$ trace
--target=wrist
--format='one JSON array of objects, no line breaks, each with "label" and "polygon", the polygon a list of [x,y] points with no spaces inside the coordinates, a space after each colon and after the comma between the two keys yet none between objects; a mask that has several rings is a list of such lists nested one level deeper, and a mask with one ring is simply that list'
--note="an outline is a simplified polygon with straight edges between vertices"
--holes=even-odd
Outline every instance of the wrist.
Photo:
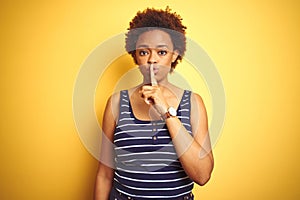
[{"label": "wrist", "polygon": [[169,118],[173,118],[177,116],[177,112],[175,108],[171,107],[168,107],[164,113],[164,114],[161,115],[161,117],[164,121],[165,120]]}]

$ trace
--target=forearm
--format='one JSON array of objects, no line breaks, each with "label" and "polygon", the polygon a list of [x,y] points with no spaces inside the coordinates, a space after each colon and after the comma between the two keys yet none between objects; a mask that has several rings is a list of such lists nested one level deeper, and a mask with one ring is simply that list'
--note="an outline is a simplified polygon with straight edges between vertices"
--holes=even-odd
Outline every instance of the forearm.
[{"label": "forearm", "polygon": [[106,178],[101,175],[97,175],[95,187],[94,196],[94,200],[108,200],[109,198],[109,194],[112,187],[112,181],[107,178]]},{"label": "forearm", "polygon": [[194,181],[200,185],[204,185],[209,179],[213,168],[213,158],[211,150],[210,145],[205,145],[206,141],[204,144],[200,144],[194,139],[192,135],[190,135],[181,123],[177,117],[174,117],[166,119],[166,123],[169,131],[178,156],[181,163],[186,172]]}]

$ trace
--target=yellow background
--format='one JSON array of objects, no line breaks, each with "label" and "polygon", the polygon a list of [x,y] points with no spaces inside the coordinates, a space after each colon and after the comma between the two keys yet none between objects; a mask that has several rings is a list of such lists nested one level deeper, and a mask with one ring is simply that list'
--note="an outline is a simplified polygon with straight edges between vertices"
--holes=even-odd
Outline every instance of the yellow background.
[{"label": "yellow background", "polygon": [[72,93],[76,77],[82,63],[91,51],[100,43],[108,38],[125,30],[129,21],[137,11],[149,7],[165,8],[166,4],[182,16],[188,28],[188,36],[202,46],[214,61],[223,79],[227,99],[225,124],[221,137],[214,148],[215,166],[210,182],[205,187],[196,187],[194,191],[197,199],[225,200],[282,199],[292,200],[299,199],[299,132],[299,91],[300,15],[298,1],[205,1],[187,0],[151,1],[141,0],[119,1],[81,1],[11,1],[1,2],[0,14],[1,28],[0,69],[1,106],[0,143],[0,199],[7,200],[91,200],[97,165],[97,161],[87,151],[80,141],[74,124],[72,110]]}]

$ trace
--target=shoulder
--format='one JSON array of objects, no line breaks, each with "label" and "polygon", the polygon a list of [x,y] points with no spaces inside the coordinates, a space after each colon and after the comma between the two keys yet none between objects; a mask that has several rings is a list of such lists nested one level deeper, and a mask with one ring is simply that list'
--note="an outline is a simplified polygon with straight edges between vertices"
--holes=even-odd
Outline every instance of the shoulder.
[{"label": "shoulder", "polygon": [[193,106],[195,104],[199,106],[204,106],[204,102],[202,98],[198,93],[192,92],[190,90],[191,96],[191,102]]},{"label": "shoulder", "polygon": [[191,111],[192,117],[197,118],[201,116],[201,118],[205,117],[206,119],[206,108],[204,102],[202,98],[199,94],[192,92],[191,93]]},{"label": "shoulder", "polygon": [[202,98],[199,94],[192,92],[191,95],[191,110],[190,117],[192,127],[192,131],[194,135],[194,137],[199,137],[202,135],[207,133],[208,125],[207,113],[206,110],[204,102]]},{"label": "shoulder", "polygon": [[109,112],[113,117],[114,121],[117,122],[119,114],[120,97],[120,93],[122,92],[116,92],[112,94],[108,99],[106,105],[106,111],[107,115]]},{"label": "shoulder", "polygon": [[120,92],[116,92],[114,93],[109,97],[107,102],[107,106],[111,106],[114,107],[118,105],[120,101]]}]

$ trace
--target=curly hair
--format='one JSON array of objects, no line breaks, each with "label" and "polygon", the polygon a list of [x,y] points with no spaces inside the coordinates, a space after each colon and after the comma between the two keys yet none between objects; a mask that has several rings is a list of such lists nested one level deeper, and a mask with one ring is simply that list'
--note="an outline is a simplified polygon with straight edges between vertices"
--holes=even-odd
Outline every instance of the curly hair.
[{"label": "curly hair", "polygon": [[186,48],[186,40],[185,33],[186,27],[182,23],[182,18],[176,12],[172,13],[170,8],[167,6],[165,10],[160,9],[148,8],[141,12],[139,11],[130,23],[130,26],[126,35],[126,43],[125,47],[127,52],[131,55],[136,63],[137,63],[135,55],[136,49],[136,43],[140,35],[145,32],[152,30],[156,30],[158,29],[164,31],[170,35],[175,50],[179,52],[177,59],[171,64],[172,70],[175,68],[179,61],[181,61],[185,52]]}]

